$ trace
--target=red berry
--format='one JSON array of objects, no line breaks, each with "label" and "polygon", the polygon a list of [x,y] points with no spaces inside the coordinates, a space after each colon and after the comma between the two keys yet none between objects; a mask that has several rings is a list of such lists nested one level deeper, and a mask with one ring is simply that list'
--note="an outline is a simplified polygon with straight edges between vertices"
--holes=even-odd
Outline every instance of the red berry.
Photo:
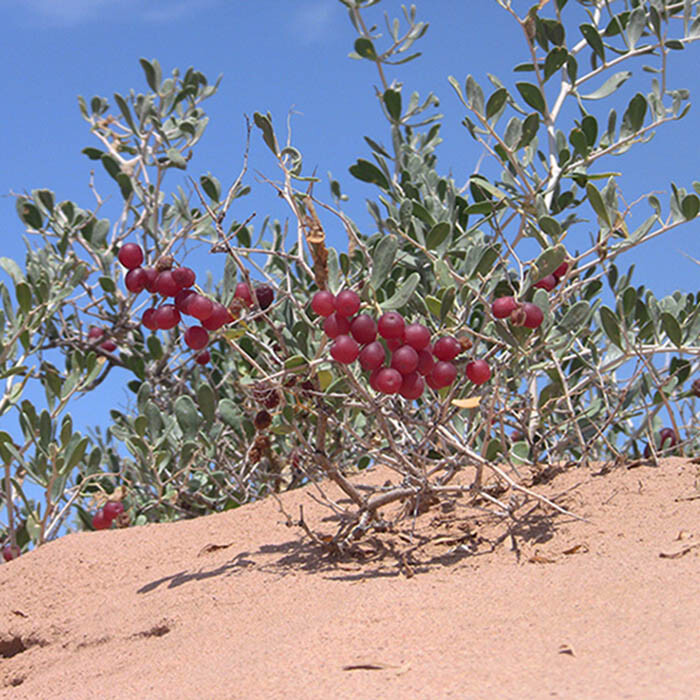
[{"label": "red berry", "polygon": [[492,304],[492,312],[495,318],[505,318],[511,315],[514,310],[519,307],[513,296],[508,296],[506,297],[501,297],[494,300]]},{"label": "red berry", "polygon": [[429,347],[418,352],[418,363],[417,370],[421,375],[425,376],[430,374],[434,366],[435,362],[432,351]]},{"label": "red berry", "polygon": [[532,286],[534,287],[543,289],[548,292],[552,291],[557,284],[558,280],[554,274],[550,274],[541,279]]},{"label": "red berry", "polygon": [[147,275],[144,269],[140,267],[137,267],[129,270],[126,274],[124,279],[127,290],[132,293],[139,293],[145,289],[148,280]]},{"label": "red berry", "polygon": [[455,365],[451,362],[447,361],[438,361],[429,375],[435,385],[441,388],[448,386],[455,380],[457,372]]},{"label": "red berry", "polygon": [[117,349],[117,346],[115,342],[111,340],[107,340],[103,342],[102,342],[99,347],[104,350],[108,352],[112,352]]},{"label": "red berry", "polygon": [[404,342],[412,347],[417,351],[419,351],[427,347],[430,343],[431,334],[428,328],[422,324],[418,323],[413,323],[406,326],[404,332]]},{"label": "red berry", "polygon": [[127,243],[120,248],[118,255],[119,262],[128,269],[133,269],[139,267],[142,263],[144,259],[143,249],[138,244],[132,243]]},{"label": "red berry", "polygon": [[201,350],[209,343],[209,334],[207,330],[201,326],[192,326],[185,331],[184,338],[186,345],[194,350]]},{"label": "red berry", "polygon": [[181,289],[188,288],[192,286],[196,280],[196,276],[193,270],[188,267],[180,267],[172,269],[172,274],[173,278],[180,288]]},{"label": "red berry", "polygon": [[244,282],[239,282],[236,287],[234,295],[234,298],[240,299],[242,301],[248,306],[252,306],[253,302],[252,295],[251,291],[248,285]]},{"label": "red berry", "polygon": [[373,318],[367,314],[360,314],[353,319],[350,324],[350,332],[357,342],[363,345],[375,341],[377,334],[377,325]]},{"label": "red berry", "polygon": [[328,338],[335,338],[340,335],[346,335],[350,333],[350,324],[347,318],[336,313],[333,313],[325,319],[323,326],[324,332]]},{"label": "red berry", "polygon": [[391,339],[402,338],[404,334],[405,324],[403,317],[398,312],[390,311],[385,313],[379,318],[378,325],[378,331],[381,336],[386,339]]},{"label": "red berry", "polygon": [[358,294],[351,290],[343,290],[336,295],[334,303],[335,309],[338,314],[348,317],[354,315],[359,310],[360,304],[360,298]]},{"label": "red berry", "polygon": [[150,307],[152,308],[147,309],[142,316],[142,324],[148,329],[153,331],[157,329],[158,327],[156,320],[155,315],[157,309],[154,307]]},{"label": "red berry", "polygon": [[553,273],[552,273],[557,280],[557,282],[561,280],[566,274],[569,268],[569,262],[565,261],[556,268]]},{"label": "red berry", "polygon": [[668,439],[669,443],[669,447],[674,447],[677,443],[677,439],[675,431],[671,428],[665,428],[660,431],[660,449],[664,449],[664,444]]},{"label": "red berry", "polygon": [[697,378],[699,379],[694,380],[691,386],[691,390],[692,392],[695,396],[700,398],[700,378]]},{"label": "red berry", "polygon": [[167,297],[174,297],[182,288],[175,280],[172,270],[166,270],[159,273],[158,277],[155,284],[156,291],[162,296]]},{"label": "red berry", "polygon": [[90,326],[88,333],[88,339],[95,340],[101,338],[104,334],[104,329],[96,326]]},{"label": "red berry", "polygon": [[190,300],[193,296],[197,294],[193,289],[185,288],[187,289],[183,289],[176,294],[174,298],[174,302],[177,309],[182,313],[189,314],[189,305],[188,300]]},{"label": "red berry", "polygon": [[524,302],[521,307],[512,312],[510,319],[511,324],[517,327],[522,326],[533,329],[539,327],[543,320],[543,312],[538,306],[530,302]]},{"label": "red berry", "polygon": [[393,353],[405,344],[403,335],[400,337],[387,339],[385,342],[387,347],[389,351]]},{"label": "red berry", "polygon": [[335,296],[329,291],[325,290],[317,291],[312,298],[311,305],[314,312],[320,316],[326,317],[332,314],[335,310]]},{"label": "red berry", "polygon": [[195,362],[201,365],[207,364],[211,358],[210,351],[206,350],[196,356]]},{"label": "red berry", "polygon": [[479,359],[468,363],[466,367],[466,377],[475,384],[480,385],[488,381],[491,376],[491,371],[489,366],[486,361]]},{"label": "red berry", "polygon": [[375,381],[378,391],[387,394],[395,394],[400,390],[403,380],[401,373],[392,368],[382,368],[377,371]]},{"label": "red berry", "polygon": [[417,369],[419,360],[417,351],[412,347],[408,345],[404,345],[393,352],[390,366],[398,371],[403,375],[405,375],[413,372]]},{"label": "red berry", "polygon": [[12,560],[17,558],[21,555],[21,551],[18,545],[13,546],[9,543],[3,546],[3,557],[6,562],[12,561]]},{"label": "red berry", "polygon": [[155,322],[160,329],[167,330],[174,328],[180,322],[180,313],[173,304],[164,304],[156,309],[154,317]]},{"label": "red berry", "polygon": [[212,301],[200,294],[196,293],[191,297],[187,299],[187,313],[201,321],[203,321],[209,318],[213,312],[214,307]]},{"label": "red berry", "polygon": [[255,290],[255,294],[259,305],[262,310],[267,309],[272,303],[274,299],[274,291],[270,286],[266,285],[260,285]]},{"label": "red berry", "polygon": [[112,525],[112,520],[106,516],[103,509],[99,509],[94,515],[92,519],[92,525],[95,530],[108,529]]},{"label": "red berry", "polygon": [[212,331],[217,330],[226,324],[233,320],[233,318],[229,310],[222,304],[218,302],[214,302],[211,315],[202,322],[202,326],[206,329]]},{"label": "red berry", "polygon": [[379,392],[380,390],[378,386],[376,381],[379,373],[384,368],[378,367],[371,372],[369,378],[369,384],[371,388],[375,391]]},{"label": "red berry", "polygon": [[146,280],[145,289],[150,293],[156,293],[156,284],[159,274],[159,272],[154,268],[143,268]]},{"label": "red berry", "polygon": [[454,338],[450,336],[444,336],[436,341],[433,348],[433,353],[436,358],[443,361],[448,362],[456,357],[462,350],[460,343]]},{"label": "red berry", "polygon": [[403,376],[402,384],[399,390],[401,396],[407,399],[414,400],[419,398],[423,393],[425,387],[425,383],[422,377],[417,372],[413,372]]},{"label": "red berry", "polygon": [[373,370],[377,369],[383,365],[385,360],[385,350],[381,343],[377,341],[368,344],[360,351],[358,359],[363,370]]},{"label": "red berry", "polygon": [[338,335],[330,349],[331,356],[337,361],[343,364],[349,364],[356,360],[360,352],[360,346],[355,339],[348,335]]},{"label": "red berry", "polygon": [[102,508],[104,517],[111,521],[123,512],[124,512],[124,506],[122,502],[118,501],[110,500],[104,505],[103,510]]}]

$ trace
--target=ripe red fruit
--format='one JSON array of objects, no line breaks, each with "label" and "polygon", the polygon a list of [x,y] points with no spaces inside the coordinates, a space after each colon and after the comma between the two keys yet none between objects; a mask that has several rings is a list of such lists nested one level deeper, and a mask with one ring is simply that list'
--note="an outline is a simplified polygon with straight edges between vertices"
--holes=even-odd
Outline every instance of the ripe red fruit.
[{"label": "ripe red fruit", "polygon": [[314,312],[320,316],[325,317],[330,316],[335,310],[335,297],[330,291],[324,290],[320,290],[315,293],[311,301],[311,306]]},{"label": "ripe red fruit", "polygon": [[139,267],[128,270],[125,276],[125,285],[128,291],[132,293],[139,293],[145,289],[148,279],[147,275],[144,269]]},{"label": "ripe red fruit", "polygon": [[392,368],[382,368],[376,371],[375,383],[378,391],[387,394],[394,394],[399,391],[403,382],[403,378],[400,372]]},{"label": "ripe red fruit", "polygon": [[399,313],[392,311],[388,311],[379,318],[378,325],[378,331],[381,336],[386,339],[393,339],[402,338],[404,334],[405,322],[403,318]]},{"label": "ripe red fruit", "polygon": [[569,268],[569,262],[565,261],[558,266],[552,273],[558,282],[562,278],[565,276]]},{"label": "ripe red fruit", "polygon": [[190,314],[188,310],[189,307],[188,300],[197,293],[192,289],[187,288],[181,290],[175,295],[174,300],[175,305],[178,310],[182,313]]},{"label": "ripe red fruit", "polygon": [[697,378],[699,379],[694,380],[691,386],[691,390],[692,392],[695,396],[700,398],[700,378]]},{"label": "ripe red fruit", "polygon": [[360,347],[355,339],[348,335],[338,335],[330,349],[331,356],[337,361],[343,364],[349,364],[356,360],[360,352]]},{"label": "ripe red fruit", "polygon": [[188,267],[178,267],[180,268],[175,268],[171,271],[173,278],[180,288],[181,289],[187,288],[192,286],[196,280],[196,276],[193,270]]},{"label": "ripe red fruit", "polygon": [[142,263],[144,259],[143,249],[138,244],[132,243],[127,243],[120,248],[118,255],[119,262],[128,269],[133,269],[139,267]]},{"label": "ripe red fruit", "polygon": [[550,274],[541,279],[532,286],[535,288],[539,288],[543,289],[548,292],[552,291],[557,284],[558,280],[554,274]]},{"label": "ripe red fruit", "polygon": [[196,356],[195,362],[201,365],[207,364],[211,358],[210,351],[206,350]]},{"label": "ripe red fruit", "polygon": [[538,306],[530,302],[524,302],[521,307],[512,312],[510,319],[511,324],[516,327],[523,326],[527,328],[534,329],[540,326],[543,320],[543,312]]},{"label": "ripe red fruit", "polygon": [[212,313],[209,317],[202,321],[202,326],[206,329],[212,331],[217,330],[234,319],[233,317],[228,309],[222,304],[214,301]]},{"label": "ripe red fruit", "polygon": [[677,443],[677,437],[675,431],[671,428],[664,428],[659,432],[660,438],[660,449],[664,449],[664,444],[668,439],[669,443],[669,447],[674,447]]},{"label": "ripe red fruit", "polygon": [[398,371],[404,376],[417,370],[419,360],[417,351],[412,347],[408,345],[404,345],[393,352],[390,366]]},{"label": "ripe red fruit", "polygon": [[159,273],[155,285],[156,290],[161,296],[168,297],[174,297],[182,288],[176,281],[171,270],[166,270]]},{"label": "ripe red fruit", "polygon": [[234,295],[234,298],[240,299],[243,302],[248,306],[252,306],[253,302],[252,295],[251,291],[248,285],[244,282],[239,282],[236,287]]},{"label": "ripe red fruit", "polygon": [[323,329],[326,336],[333,339],[341,335],[346,335],[350,333],[350,324],[347,318],[336,313],[333,313],[324,320]]},{"label": "ripe red fruit", "polygon": [[156,293],[156,284],[159,274],[159,272],[154,268],[143,268],[146,280],[145,289],[150,293]]},{"label": "ripe red fruit", "polygon": [[440,388],[448,386],[455,380],[457,373],[456,367],[452,362],[446,361],[439,361],[434,366],[429,376],[434,384]]},{"label": "ripe red fruit", "polygon": [[2,550],[4,561],[8,562],[19,557],[21,553],[20,547],[16,545],[13,547],[10,543],[3,545],[3,552]]},{"label": "ripe red fruit", "polygon": [[440,360],[448,362],[458,356],[462,349],[460,343],[454,338],[450,336],[444,336],[436,341],[433,348],[433,354]]},{"label": "ripe red fruit", "polygon": [[99,509],[93,516],[92,521],[92,525],[95,530],[108,529],[112,523],[112,519],[108,518],[105,514],[103,509]]},{"label": "ripe red fruit", "polygon": [[110,500],[104,505],[103,509],[103,514],[110,522],[124,511],[124,506],[122,502],[118,501]]},{"label": "ripe red fruit", "polygon": [[518,305],[513,296],[508,296],[504,297],[500,297],[494,300],[492,304],[492,313],[495,318],[505,318],[511,315],[514,310],[518,308]]},{"label": "ripe red fruit", "polygon": [[385,350],[381,343],[377,341],[367,344],[360,352],[358,358],[362,369],[367,371],[377,369],[383,365],[385,360]]},{"label": "ripe red fruit", "polygon": [[426,376],[430,374],[435,364],[434,356],[430,347],[428,347],[418,352],[418,361],[417,370],[421,375]]},{"label": "ripe red fruit", "polygon": [[430,343],[431,334],[428,328],[422,324],[418,323],[413,323],[406,326],[404,330],[404,342],[412,347],[417,351],[419,351],[427,347]]},{"label": "ripe red fruit", "polygon": [[334,303],[335,309],[338,314],[348,317],[354,315],[359,310],[360,304],[360,298],[358,294],[351,290],[343,290],[336,295]]},{"label": "ripe red fruit", "polygon": [[156,330],[158,327],[156,320],[155,315],[157,309],[155,307],[151,307],[144,312],[142,316],[142,324],[148,329],[152,331]]},{"label": "ripe red fruit", "polygon": [[209,343],[209,334],[206,329],[201,326],[192,326],[185,330],[184,339],[187,346],[194,350],[201,350]]},{"label": "ripe red fruit", "polygon": [[159,329],[168,330],[173,328],[180,322],[180,313],[173,304],[164,304],[156,309],[154,316],[155,323]]},{"label": "ripe red fruit", "polygon": [[392,353],[397,350],[404,345],[404,339],[403,335],[399,337],[387,339],[385,342],[388,349]]},{"label": "ripe red fruit", "polygon": [[186,303],[187,307],[187,313],[201,321],[203,321],[209,318],[213,312],[214,307],[212,301],[200,294],[196,293],[193,296],[188,298]]},{"label": "ripe red fruit", "polygon": [[267,309],[272,303],[274,299],[274,291],[270,286],[266,285],[260,285],[255,290],[255,294],[259,305],[262,310]]},{"label": "ripe red fruit", "polygon": [[96,326],[90,326],[88,333],[88,338],[91,340],[95,340],[103,337],[104,333],[104,329]]},{"label": "ripe red fruit", "polygon": [[371,388],[375,391],[379,392],[380,390],[377,384],[376,380],[379,373],[384,367],[378,367],[371,372],[369,378],[369,384]]},{"label": "ripe red fruit", "polygon": [[107,341],[102,342],[99,347],[103,350],[108,352],[112,352],[116,350],[117,349],[117,345],[114,341],[110,340],[105,340]]},{"label": "ripe red fruit", "polygon": [[350,332],[357,342],[363,345],[375,341],[377,334],[377,325],[373,318],[367,314],[360,314],[353,319],[350,324]]},{"label": "ripe red fruit", "polygon": [[405,398],[411,400],[418,399],[423,393],[425,387],[425,383],[422,377],[416,371],[403,376],[402,384],[399,390],[400,395]]},{"label": "ripe red fruit", "polygon": [[488,381],[491,376],[491,371],[487,362],[483,360],[479,359],[468,363],[466,367],[466,377],[475,384],[480,385]]}]

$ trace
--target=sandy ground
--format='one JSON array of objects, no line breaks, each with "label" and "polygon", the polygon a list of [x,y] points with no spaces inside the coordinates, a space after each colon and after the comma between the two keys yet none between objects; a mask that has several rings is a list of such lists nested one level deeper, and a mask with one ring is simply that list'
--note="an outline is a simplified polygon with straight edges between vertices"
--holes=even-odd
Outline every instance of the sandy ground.
[{"label": "sandy ground", "polygon": [[[274,498],[197,520],[67,536],[0,567],[0,698],[41,700],[45,698],[490,698],[700,698],[700,466],[691,460],[667,459],[657,467],[617,468],[603,476],[584,468],[571,469],[533,487],[589,521],[583,522],[531,503],[522,508],[510,534],[488,515],[465,508],[460,501],[434,508],[390,531],[359,542],[345,559],[333,558],[288,525]],[[332,513],[311,498],[315,490],[306,488],[282,496],[285,511],[296,518],[302,502],[306,521],[317,531],[334,533]],[[378,484],[392,475],[378,471],[370,476]]]}]

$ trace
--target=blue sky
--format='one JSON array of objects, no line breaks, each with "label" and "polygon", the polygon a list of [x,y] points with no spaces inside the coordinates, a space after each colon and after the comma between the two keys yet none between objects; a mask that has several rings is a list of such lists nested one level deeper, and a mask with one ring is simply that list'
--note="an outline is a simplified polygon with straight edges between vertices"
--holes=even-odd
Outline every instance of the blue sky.
[{"label": "blue sky", "polygon": [[[86,146],[98,146],[78,112],[76,96],[106,95],[146,88],[138,58],[157,58],[164,69],[195,67],[213,80],[223,73],[220,92],[206,104],[211,122],[187,174],[213,173],[226,183],[240,171],[245,132],[243,114],[270,111],[278,131],[284,134],[288,112],[294,108],[293,139],[309,169],[315,166],[323,180],[329,170],[350,196],[345,210],[367,233],[373,230],[364,199],[375,194],[371,187],[353,180],[347,169],[357,158],[370,156],[363,135],[386,142],[388,134],[374,95],[376,73],[372,64],[347,58],[356,36],[338,0],[24,0],[4,4],[0,43],[4,105],[0,135],[0,223],[3,243],[2,254],[24,260],[23,228],[15,214],[13,198],[5,195],[40,187],[54,190],[58,200],[71,199],[89,208],[94,203],[88,187],[91,162],[79,151]],[[396,70],[406,93],[434,91],[440,98],[445,143],[438,150],[442,172],[451,171],[460,184],[474,171],[480,151],[460,123],[465,114],[446,78],[453,74],[461,83],[469,72],[490,92],[487,71],[513,85],[512,65],[527,59],[520,30],[493,0],[417,0],[418,17],[431,23],[428,33],[417,46],[424,56]],[[684,120],[661,131],[649,145],[601,164],[602,169],[624,171],[620,182],[628,202],[653,189],[668,192],[670,179],[690,189],[692,180],[700,180],[697,107]],[[636,283],[644,283],[662,297],[676,289],[697,290],[700,268],[682,255],[682,250],[700,260],[698,223],[692,223],[633,253],[623,260],[637,265]],[[271,187],[255,179],[255,169],[275,178],[275,166],[258,136],[253,134],[248,181],[254,188],[234,215],[241,219],[256,210],[260,222],[267,213],[282,218],[288,215]],[[672,86],[692,88],[697,82],[698,45],[671,55]],[[100,417],[100,411],[126,400],[118,386],[112,399],[97,406],[83,399],[75,407],[77,423]],[[629,82],[614,100],[620,114],[637,88],[647,92],[648,75]],[[399,17],[401,2],[387,0],[366,13],[369,20],[382,24],[382,11]],[[516,0],[514,6],[523,14],[533,2]],[[112,184],[99,176],[98,184],[106,194]],[[315,193],[328,196],[325,181]]]}]

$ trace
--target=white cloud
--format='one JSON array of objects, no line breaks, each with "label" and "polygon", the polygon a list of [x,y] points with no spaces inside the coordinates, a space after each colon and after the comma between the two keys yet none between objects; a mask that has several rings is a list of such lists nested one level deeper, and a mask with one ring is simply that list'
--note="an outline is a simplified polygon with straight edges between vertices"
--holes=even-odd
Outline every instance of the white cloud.
[{"label": "white cloud", "polygon": [[315,0],[311,2],[305,2],[295,9],[292,26],[295,34],[305,44],[317,43],[325,40],[332,28],[339,5],[331,0]]},{"label": "white cloud", "polygon": [[150,0],[146,3],[141,0],[24,0],[24,7],[48,25],[73,26],[95,20],[107,20],[118,23],[121,21],[126,22],[143,21],[157,23],[176,21],[213,4],[220,0]]}]

